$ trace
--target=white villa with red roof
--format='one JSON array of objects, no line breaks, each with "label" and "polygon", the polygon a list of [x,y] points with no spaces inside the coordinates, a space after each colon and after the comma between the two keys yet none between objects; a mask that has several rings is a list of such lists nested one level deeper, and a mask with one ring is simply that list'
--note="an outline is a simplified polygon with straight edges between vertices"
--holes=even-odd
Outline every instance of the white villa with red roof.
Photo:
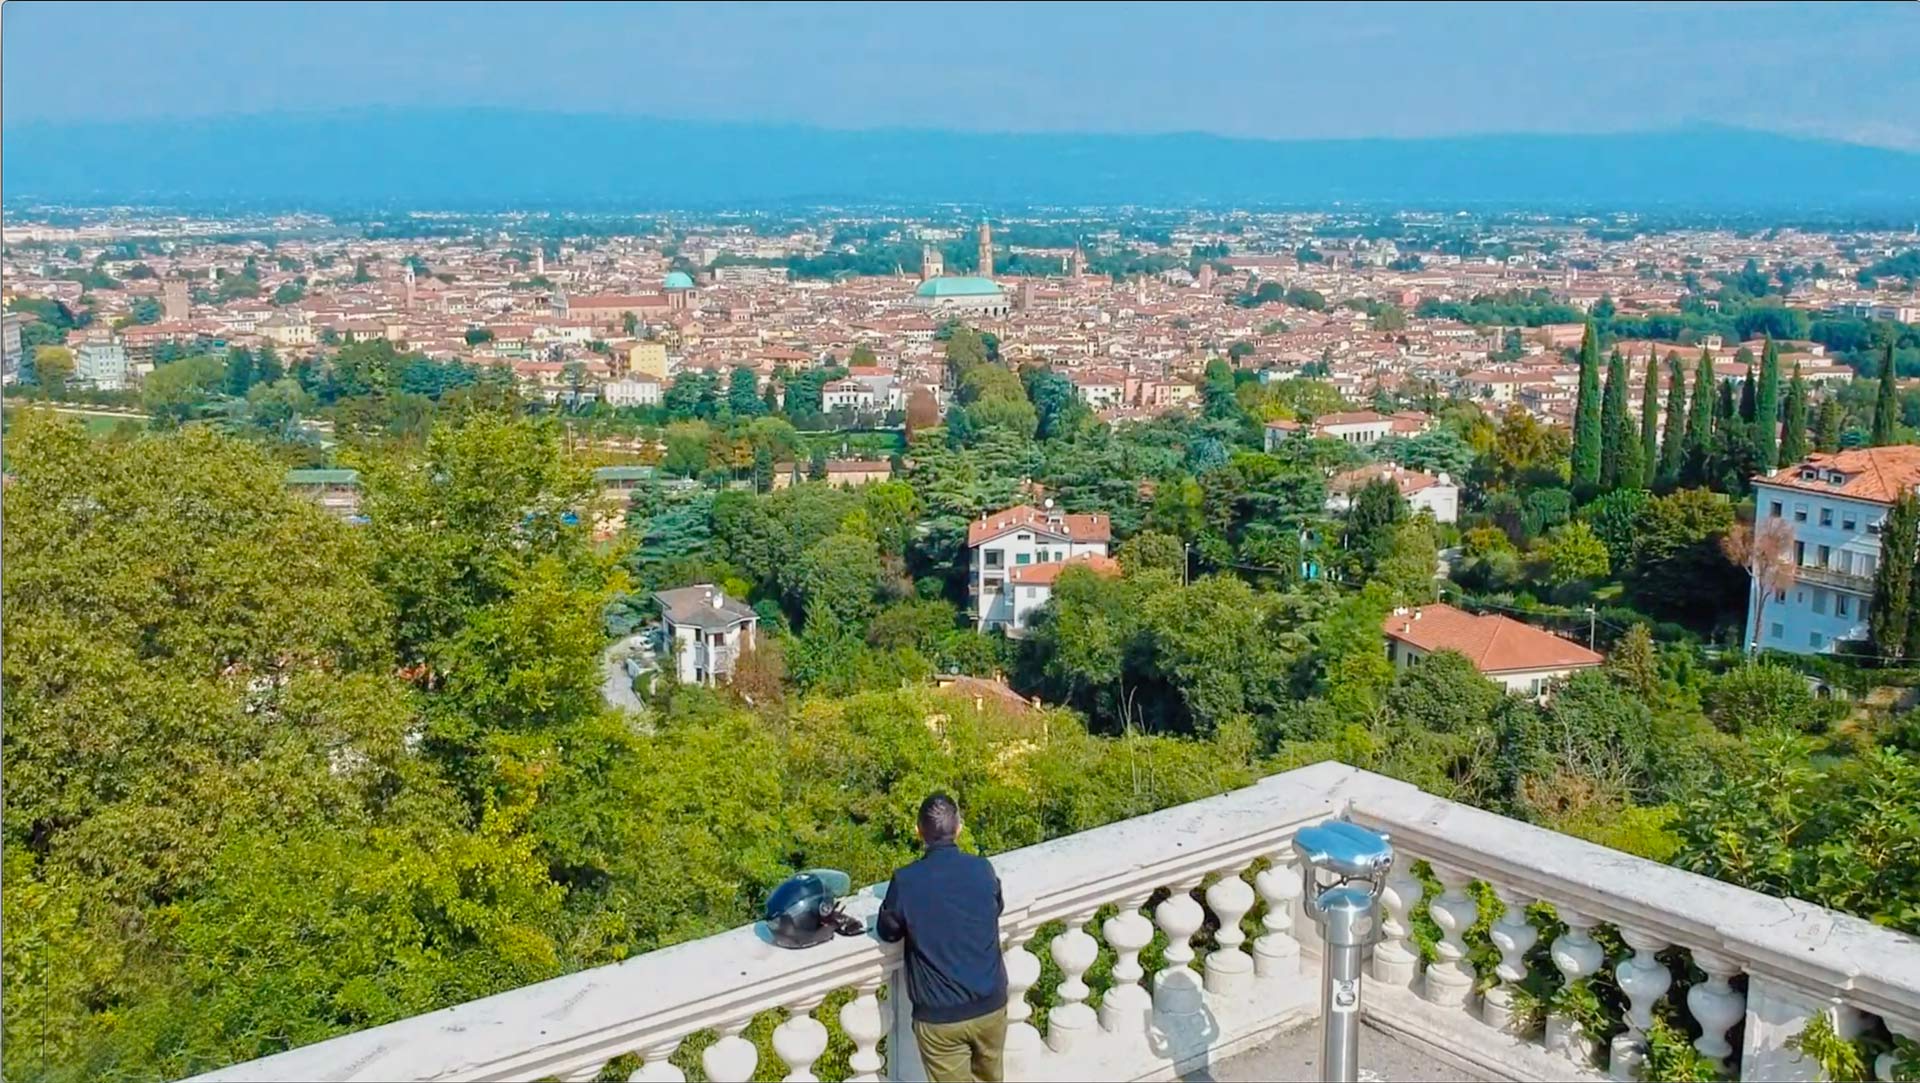
[{"label": "white villa with red roof", "polygon": [[1881,535],[1887,515],[1900,494],[1920,489],[1920,446],[1898,445],[1819,453],[1754,480],[1756,520],[1781,519],[1792,529],[1795,582],[1761,605],[1757,585],[1749,583],[1748,645],[1803,654],[1831,651],[1837,642],[1869,637],[1869,612],[1881,550]]},{"label": "white villa with red roof", "polygon": [[969,598],[978,631],[1000,628],[1015,636],[1024,631],[1031,614],[1050,598],[1053,582],[1070,563],[1085,562],[1090,568],[1107,574],[1118,570],[1108,553],[1111,537],[1111,520],[1103,514],[1063,514],[1049,502],[1044,510],[1024,504],[982,516],[970,523],[968,537],[970,556]]},{"label": "white villa with red roof", "polygon": [[1524,623],[1500,615],[1474,615],[1445,604],[1397,609],[1382,622],[1390,658],[1397,669],[1404,669],[1435,652],[1452,650],[1465,656],[1481,674],[1512,692],[1535,698],[1546,698],[1553,683],[1578,671],[1602,665],[1604,657],[1590,649]]}]

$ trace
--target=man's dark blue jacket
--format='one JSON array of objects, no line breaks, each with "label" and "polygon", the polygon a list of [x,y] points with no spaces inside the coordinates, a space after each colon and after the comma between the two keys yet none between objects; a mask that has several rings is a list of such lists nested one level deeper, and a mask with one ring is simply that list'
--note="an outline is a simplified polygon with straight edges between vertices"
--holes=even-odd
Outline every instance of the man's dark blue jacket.
[{"label": "man's dark blue jacket", "polygon": [[883,941],[905,940],[905,965],[915,1021],[930,1023],[960,1022],[994,1012],[1007,1004],[1007,979],[1001,949],[998,922],[1003,906],[999,881],[988,859],[960,851],[952,842],[931,844],[921,859],[896,871],[880,907],[877,932]]}]

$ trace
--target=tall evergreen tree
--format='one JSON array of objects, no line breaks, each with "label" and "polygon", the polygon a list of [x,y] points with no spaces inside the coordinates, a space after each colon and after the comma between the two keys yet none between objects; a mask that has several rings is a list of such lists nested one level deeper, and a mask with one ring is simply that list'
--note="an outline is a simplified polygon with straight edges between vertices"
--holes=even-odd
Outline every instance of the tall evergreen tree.
[{"label": "tall evergreen tree", "polygon": [[1714,405],[1716,390],[1711,355],[1704,348],[1697,363],[1691,395],[1686,435],[1682,477],[1686,486],[1697,486],[1704,481],[1707,461],[1712,444]]},{"label": "tall evergreen tree", "polygon": [[1661,440],[1659,467],[1655,478],[1662,489],[1676,486],[1680,480],[1685,454],[1687,423],[1687,388],[1684,367],[1677,352],[1670,352],[1667,358],[1669,384],[1665,422]]},{"label": "tall evergreen tree", "polygon": [[1792,465],[1805,459],[1808,453],[1808,407],[1806,386],[1797,365],[1788,386],[1785,399],[1783,428],[1780,438],[1776,466]]},{"label": "tall evergreen tree", "polygon": [[1588,319],[1579,355],[1579,380],[1575,414],[1571,466],[1572,481],[1575,487],[1591,490],[1599,484],[1601,478],[1602,450],[1602,406],[1599,378],[1599,348],[1595,323]]},{"label": "tall evergreen tree", "polygon": [[1659,361],[1657,347],[1650,346],[1642,392],[1641,417],[1639,430],[1642,468],[1639,486],[1649,489],[1654,485],[1658,471],[1659,402]]},{"label": "tall evergreen tree", "polygon": [[1912,582],[1920,522],[1920,499],[1908,491],[1897,500],[1887,518],[1881,538],[1881,559],[1875,578],[1873,605],[1869,620],[1871,635],[1878,654],[1890,657],[1901,656],[1907,645],[1912,599]]},{"label": "tall evergreen tree", "polygon": [[1875,446],[1886,446],[1895,443],[1898,407],[1893,337],[1889,336],[1882,362],[1872,427],[1871,444]]},{"label": "tall evergreen tree", "polygon": [[1638,480],[1624,475],[1626,443],[1633,443],[1637,454],[1638,436],[1630,436],[1630,424],[1627,420],[1627,362],[1617,348],[1609,357],[1603,400],[1601,421],[1602,445],[1600,489],[1610,491]]},{"label": "tall evergreen tree", "polygon": [[1829,396],[1823,400],[1817,413],[1814,431],[1814,446],[1817,451],[1829,453],[1839,450],[1845,424],[1845,408],[1836,397]]},{"label": "tall evergreen tree", "polygon": [[1754,420],[1756,407],[1755,375],[1752,365],[1748,364],[1741,384],[1739,399],[1738,416],[1741,421],[1750,423]]},{"label": "tall evergreen tree", "polygon": [[1777,346],[1769,333],[1764,346],[1759,381],[1756,393],[1754,413],[1754,449],[1761,471],[1771,472],[1777,464],[1777,433],[1780,387],[1779,354]]}]

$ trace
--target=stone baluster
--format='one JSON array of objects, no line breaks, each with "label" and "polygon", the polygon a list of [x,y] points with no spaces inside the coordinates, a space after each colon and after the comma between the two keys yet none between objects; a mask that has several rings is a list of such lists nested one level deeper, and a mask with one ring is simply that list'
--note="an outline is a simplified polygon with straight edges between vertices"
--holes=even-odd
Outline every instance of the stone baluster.
[{"label": "stone baluster", "polygon": [[1144,1039],[1151,1021],[1153,997],[1141,983],[1145,973],[1139,962],[1139,953],[1153,941],[1154,925],[1139,911],[1148,897],[1143,894],[1121,901],[1119,912],[1102,923],[1104,939],[1117,955],[1112,974],[1114,983],[1104,996],[1099,1011],[1100,1024],[1107,1032],[1128,1040]]},{"label": "stone baluster", "polygon": [[1634,953],[1616,965],[1614,973],[1619,987],[1629,1000],[1625,1031],[1612,1039],[1609,1062],[1609,1074],[1614,1080],[1628,1081],[1640,1078],[1643,1074],[1647,1053],[1647,1033],[1652,1028],[1654,1008],[1672,985],[1672,976],[1666,965],[1657,958],[1657,953],[1668,946],[1668,942],[1650,933],[1621,926],[1621,937]]},{"label": "stone baluster", "polygon": [[1419,954],[1411,940],[1410,915],[1424,893],[1424,885],[1411,873],[1411,859],[1404,855],[1396,855],[1394,866],[1381,895],[1381,939],[1373,951],[1371,976],[1374,980],[1399,987],[1410,987],[1419,970]]},{"label": "stone baluster", "polygon": [[812,1071],[813,1064],[827,1050],[829,1035],[826,1026],[810,1014],[824,998],[815,998],[793,1008],[790,1017],[773,1030],[772,1043],[775,1053],[788,1068],[784,1083],[818,1083]]},{"label": "stone baluster", "polygon": [[1190,938],[1204,925],[1205,911],[1189,894],[1195,883],[1174,886],[1170,895],[1154,909],[1155,922],[1169,940],[1164,954],[1165,967],[1154,976],[1153,997],[1156,1014],[1181,1017],[1197,1014],[1203,1005],[1201,978],[1191,965],[1195,957]]},{"label": "stone baluster", "polygon": [[852,1073],[849,1083],[879,1083],[885,1062],[878,1051],[878,1045],[886,1033],[886,1023],[876,994],[881,979],[876,978],[858,985],[856,997],[840,1007],[839,1018],[842,1028],[856,1048],[848,1060]]},{"label": "stone baluster", "polygon": [[606,1068],[606,1062],[588,1065],[556,1077],[567,1083],[593,1083]]},{"label": "stone baluster", "polygon": [[682,1041],[681,1035],[657,1041],[642,1047],[639,1051],[643,1065],[628,1077],[630,1083],[685,1083],[685,1073],[669,1059],[678,1051]]},{"label": "stone baluster", "polygon": [[[1920,1042],[1920,1022],[1888,1015],[1882,1017],[1884,1023],[1896,1040],[1904,1039],[1909,1042]],[[1883,1083],[1894,1083],[1896,1076],[1896,1063],[1898,1059],[1898,1047],[1882,1053],[1875,1060],[1873,1067],[1876,1079]]]},{"label": "stone baluster", "polygon": [[1098,942],[1081,926],[1091,921],[1093,914],[1074,915],[1062,933],[1054,938],[1050,946],[1050,955],[1063,974],[1063,980],[1055,992],[1060,1001],[1048,1014],[1049,1030],[1047,1043],[1057,1054],[1070,1052],[1098,1028],[1098,1019],[1092,1007],[1085,1003],[1091,991],[1082,978],[1098,957]]},{"label": "stone baluster", "polygon": [[1502,915],[1489,926],[1489,938],[1502,957],[1495,971],[1502,982],[1485,993],[1482,1005],[1482,1018],[1488,1025],[1503,1031],[1513,1032],[1517,1026],[1512,1006],[1519,984],[1529,976],[1525,956],[1537,942],[1538,932],[1529,919],[1527,909],[1534,900],[1511,889],[1495,886],[1494,891],[1503,908]]},{"label": "stone baluster", "polygon": [[1153,978],[1153,1037],[1157,1054],[1176,1064],[1205,1053],[1218,1028],[1205,1009],[1202,976],[1192,965],[1195,955],[1190,939],[1204,925],[1205,911],[1190,893],[1198,884],[1198,879],[1171,886],[1171,894],[1154,909],[1155,922],[1167,939],[1163,967]]},{"label": "stone baluster", "polygon": [[1300,971],[1300,944],[1292,934],[1294,921],[1293,902],[1302,894],[1303,886],[1297,860],[1290,849],[1274,855],[1271,865],[1256,876],[1254,885],[1266,905],[1262,921],[1265,932],[1254,941],[1253,957],[1256,976],[1262,979],[1297,977]]},{"label": "stone baluster", "polygon": [[1738,964],[1722,956],[1696,949],[1692,953],[1693,962],[1706,974],[1707,981],[1691,986],[1686,995],[1687,1007],[1703,1033],[1692,1043],[1700,1054],[1715,1061],[1722,1071],[1727,1071],[1734,1049],[1727,1037],[1728,1033],[1745,1015],[1745,996],[1731,987],[1730,982],[1740,972]]},{"label": "stone baluster", "polygon": [[1422,994],[1431,1003],[1453,1006],[1464,1006],[1470,998],[1476,977],[1475,968],[1465,959],[1467,948],[1463,936],[1477,918],[1477,905],[1467,889],[1472,879],[1461,870],[1434,864],[1433,870],[1443,889],[1429,906],[1429,914],[1442,931],[1443,939],[1436,945],[1437,961],[1426,969]]},{"label": "stone baluster", "polygon": [[1039,979],[1042,967],[1040,961],[1027,947],[1032,935],[1031,930],[1012,933],[1003,957],[1008,977],[1009,995],[1007,1014],[1008,1024],[1005,1042],[1005,1073],[1010,1078],[1028,1078],[1037,1066],[1044,1044],[1039,1032],[1031,1023],[1032,1008],[1027,999],[1027,992]]},{"label": "stone baluster", "polygon": [[[1556,911],[1567,929],[1550,946],[1551,959],[1567,984],[1584,980],[1599,970],[1605,961],[1604,950],[1589,934],[1596,920],[1569,907],[1556,904]],[[1556,1013],[1550,1013],[1547,1021],[1546,1044],[1548,1048],[1582,1063],[1592,1062],[1597,1052],[1594,1038],[1583,1033],[1577,1022]]]},{"label": "stone baluster", "polygon": [[721,1037],[701,1053],[702,1064],[709,1079],[716,1083],[749,1083],[758,1067],[758,1050],[752,1042],[743,1038],[742,1034],[751,1021],[750,1017],[723,1022],[718,1028]]},{"label": "stone baluster", "polygon": [[1229,869],[1205,891],[1205,898],[1218,923],[1215,939],[1218,947],[1207,955],[1204,964],[1204,984],[1207,991],[1216,995],[1236,995],[1250,990],[1255,966],[1252,957],[1240,948],[1247,938],[1240,923],[1255,903],[1254,889],[1239,875],[1239,871]]}]

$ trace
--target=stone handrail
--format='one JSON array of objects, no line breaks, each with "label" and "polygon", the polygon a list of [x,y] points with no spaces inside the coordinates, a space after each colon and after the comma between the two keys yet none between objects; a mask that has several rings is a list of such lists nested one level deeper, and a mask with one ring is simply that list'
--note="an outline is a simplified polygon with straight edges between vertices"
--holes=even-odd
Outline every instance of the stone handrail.
[{"label": "stone handrail", "polygon": [[[1170,1078],[1244,1049],[1317,1012],[1317,973],[1301,973],[1301,953],[1316,951],[1311,927],[1300,920],[1301,879],[1288,848],[1298,827],[1338,814],[1390,834],[1401,858],[1388,885],[1364,1003],[1372,1024],[1448,1053],[1496,1079],[1591,1077],[1600,1043],[1549,1013],[1544,1047],[1514,1025],[1523,958],[1539,939],[1526,907],[1549,901],[1566,931],[1552,943],[1551,962],[1570,983],[1610,966],[1632,1007],[1607,1059],[1616,1078],[1631,1078],[1644,1059],[1654,1011],[1673,987],[1673,973],[1656,953],[1683,948],[1708,978],[1678,996],[1702,1029],[1695,1048],[1745,1078],[1813,1078],[1788,1041],[1818,1013],[1826,1012],[1843,1035],[1863,1032],[1875,1016],[1896,1035],[1920,1035],[1920,941],[1798,900],[1776,899],[1433,796],[1406,784],[1331,762],[1274,775],[1239,791],[1163,810],[994,857],[1007,905],[1001,923],[1010,982],[1008,1078]],[[719,1032],[700,1057],[710,1079],[748,1079],[760,1052],[740,1036],[755,1017],[778,1009],[790,1014],[773,1032],[773,1050],[803,1080],[828,1046],[828,1026],[811,1014],[831,993],[856,991],[836,1018],[857,1049],[851,1063],[857,1080],[920,1079],[897,947],[859,936],[796,952],[773,948],[753,925],[200,1076],[206,1080],[592,1079],[612,1057],[639,1054],[642,1081],[682,1078],[668,1059],[692,1033]],[[1481,994],[1465,937],[1478,911],[1471,882],[1485,883],[1504,907],[1490,934],[1501,956],[1498,982]],[[1041,1034],[1025,996],[1042,971],[1028,945],[1044,927],[1064,928],[1046,946],[1062,975]],[[1411,938],[1411,908],[1422,901],[1444,936],[1426,965]],[[1103,941],[1118,957],[1097,1011],[1084,980]],[[1611,924],[1633,953],[1610,961],[1587,931]],[[1166,936],[1165,964],[1149,976],[1137,958],[1157,931]],[[1211,910],[1218,923],[1212,950],[1201,958],[1191,942]],[[1245,951],[1240,921],[1260,904],[1265,931]],[[879,901],[871,887],[848,902],[848,911],[870,919]],[[1413,875],[1416,859],[1431,866],[1427,881]]]}]

